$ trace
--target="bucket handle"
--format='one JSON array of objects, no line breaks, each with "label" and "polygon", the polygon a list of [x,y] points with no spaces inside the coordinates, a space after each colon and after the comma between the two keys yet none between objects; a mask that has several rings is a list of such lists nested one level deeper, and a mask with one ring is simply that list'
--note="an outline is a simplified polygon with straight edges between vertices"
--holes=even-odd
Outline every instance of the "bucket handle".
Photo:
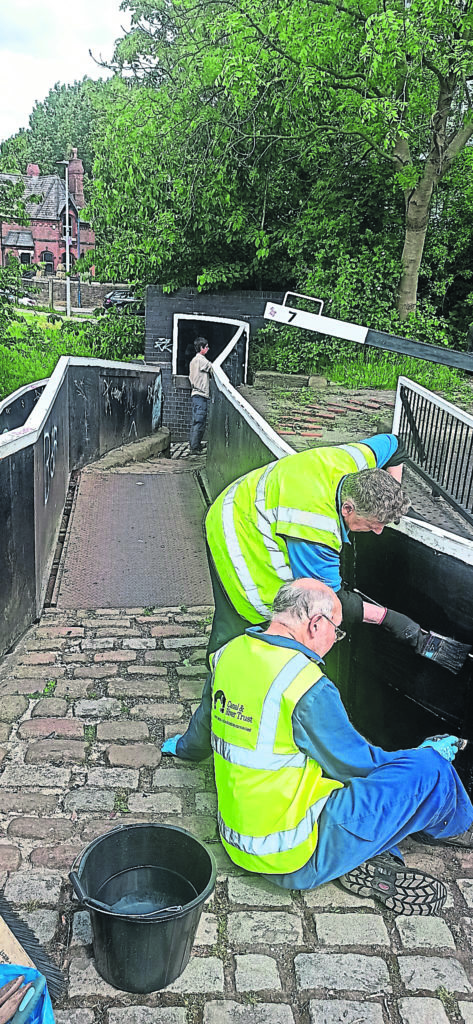
[{"label": "bucket handle", "polygon": [[88,896],[83,887],[80,879],[75,871],[70,871],[69,877],[76,895],[82,905],[89,909],[101,911],[123,917],[132,917],[139,919],[153,920],[179,913],[183,909],[181,905],[172,907],[167,907],[157,911],[152,911],[146,914],[135,915],[117,914],[110,905],[105,904]]}]

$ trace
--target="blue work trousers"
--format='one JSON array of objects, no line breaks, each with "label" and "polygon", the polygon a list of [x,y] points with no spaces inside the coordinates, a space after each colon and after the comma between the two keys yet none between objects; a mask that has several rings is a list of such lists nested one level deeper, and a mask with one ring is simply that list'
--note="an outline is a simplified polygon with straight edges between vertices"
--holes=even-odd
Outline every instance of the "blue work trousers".
[{"label": "blue work trousers", "polygon": [[193,395],[191,400],[192,408],[192,416],[190,432],[190,449],[192,453],[196,453],[200,451],[202,439],[205,431],[207,416],[208,400],[200,395]]},{"label": "blue work trousers", "polygon": [[345,873],[378,854],[388,851],[403,859],[396,845],[412,833],[424,830],[437,839],[457,835],[467,830],[473,821],[473,806],[453,766],[432,748],[405,750],[399,758],[375,768],[367,777],[353,778],[343,788],[331,794],[319,818],[319,833],[317,846],[309,862],[293,873],[265,876],[277,885],[290,889],[312,889]]}]

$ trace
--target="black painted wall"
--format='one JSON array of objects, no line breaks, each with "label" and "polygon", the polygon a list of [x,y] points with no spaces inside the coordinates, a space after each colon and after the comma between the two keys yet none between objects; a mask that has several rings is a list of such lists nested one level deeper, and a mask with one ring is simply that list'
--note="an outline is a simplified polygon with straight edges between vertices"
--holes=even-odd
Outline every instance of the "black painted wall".
[{"label": "black painted wall", "polygon": [[118,445],[132,441],[151,433],[161,423],[162,403],[161,393],[156,392],[158,367],[149,372],[131,364],[127,366],[83,361],[83,365],[71,363],[68,374],[70,447],[69,470],[80,468]]},{"label": "black painted wall", "polygon": [[206,481],[210,496],[214,499],[231,482],[245,473],[275,460],[279,456],[272,448],[264,434],[259,432],[242,416],[239,410],[212,381],[209,409],[208,430],[209,435],[206,464]]},{"label": "black painted wall", "polygon": [[1,525],[0,544],[0,654],[4,653],[18,636],[29,626],[36,613],[34,501],[34,453],[31,447],[17,453],[14,457],[0,460],[0,521]]},{"label": "black painted wall", "polygon": [[[473,661],[469,658],[457,676],[391,639],[383,629],[365,625],[359,626],[351,641],[337,645],[330,665],[335,664],[334,675],[351,718],[357,728],[373,742],[388,749],[416,746],[429,735],[449,733],[473,740]],[[424,628],[464,642],[473,643],[473,567],[388,527],[379,538],[369,534],[356,534],[351,565],[345,564],[345,575],[361,592],[390,607],[409,615]],[[473,745],[456,758],[455,764],[469,789],[473,790]]]},{"label": "black painted wall", "polygon": [[[161,384],[158,367],[148,370],[131,365],[122,366],[111,362],[70,359],[65,374],[61,364],[51,385],[51,403],[38,436],[33,433],[29,444],[23,431],[27,424],[18,424],[11,432],[0,434],[0,599],[0,656],[5,653],[41,611],[68,487],[70,471],[85,465],[116,446],[150,434],[161,424]],[[12,447],[18,440],[17,449],[6,455],[6,446]]]},{"label": "black painted wall", "polygon": [[0,434],[17,428],[23,425],[35,406],[43,391],[45,386],[36,387],[33,385],[28,385],[27,387],[19,389],[19,393],[14,393],[15,397],[10,396],[6,399],[0,402]]}]

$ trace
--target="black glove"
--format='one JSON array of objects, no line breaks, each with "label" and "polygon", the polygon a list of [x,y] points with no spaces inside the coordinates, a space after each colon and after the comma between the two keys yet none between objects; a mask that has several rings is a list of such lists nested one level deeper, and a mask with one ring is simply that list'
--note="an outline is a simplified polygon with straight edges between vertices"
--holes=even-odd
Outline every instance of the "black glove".
[{"label": "black glove", "polygon": [[405,615],[392,610],[388,609],[381,625],[388,632],[396,639],[400,642],[410,646],[419,653],[424,635],[419,624]]},{"label": "black glove", "polygon": [[340,601],[342,606],[342,624],[349,632],[354,625],[363,622],[363,600],[360,595],[356,594],[342,586],[336,594]]}]

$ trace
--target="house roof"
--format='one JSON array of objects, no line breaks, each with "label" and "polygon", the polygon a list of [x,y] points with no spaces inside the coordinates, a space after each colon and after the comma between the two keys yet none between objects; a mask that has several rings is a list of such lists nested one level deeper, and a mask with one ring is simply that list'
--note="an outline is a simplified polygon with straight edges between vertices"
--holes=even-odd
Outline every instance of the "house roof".
[{"label": "house roof", "polygon": [[28,247],[34,248],[34,244],[32,234],[32,232],[27,230],[18,231],[10,230],[4,242],[4,245],[23,248]]},{"label": "house roof", "polygon": [[[24,196],[28,217],[34,219],[55,220],[59,219],[65,207],[65,182],[57,175],[43,175],[36,176],[1,173],[0,181],[10,181],[14,184],[24,182]],[[40,197],[39,202],[27,201],[30,196]],[[70,204],[77,209],[73,196],[69,193]]]}]

